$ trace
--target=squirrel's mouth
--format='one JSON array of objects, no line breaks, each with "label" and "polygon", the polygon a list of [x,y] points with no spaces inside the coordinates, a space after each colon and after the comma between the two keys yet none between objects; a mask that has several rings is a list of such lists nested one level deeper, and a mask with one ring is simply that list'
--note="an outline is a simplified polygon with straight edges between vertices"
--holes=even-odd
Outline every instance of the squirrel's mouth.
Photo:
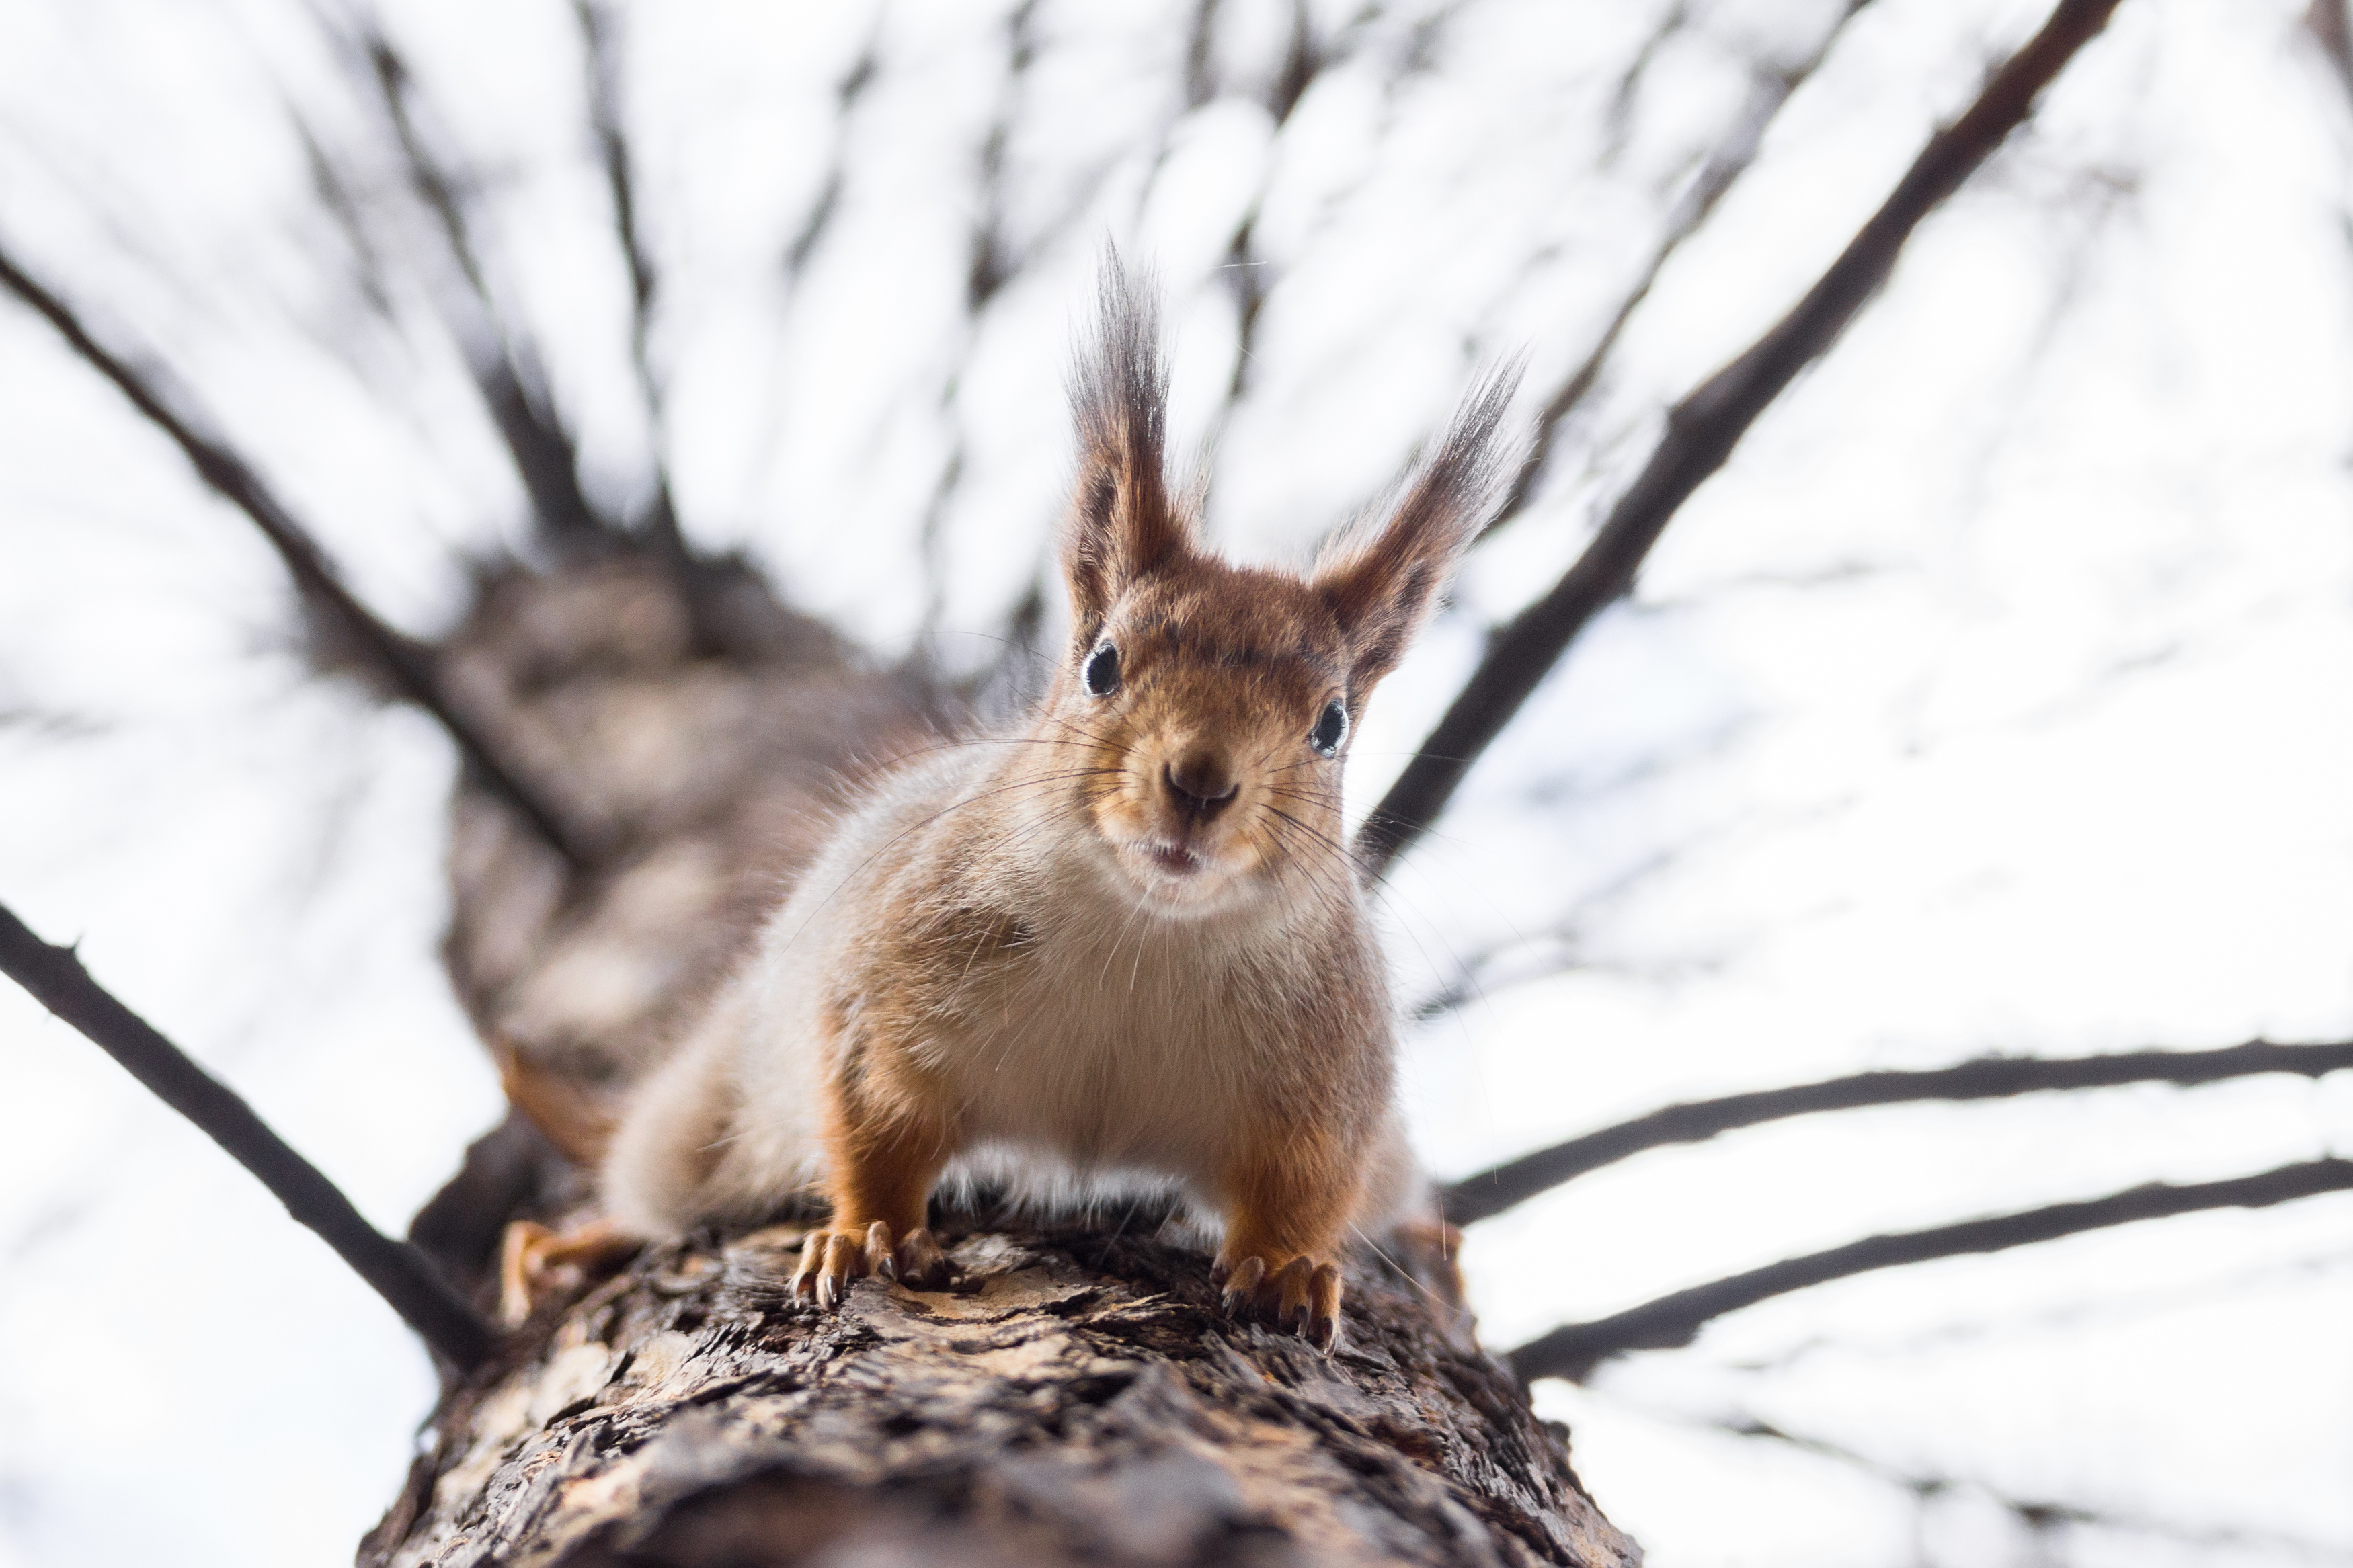
[{"label": "squirrel's mouth", "polygon": [[1178,877],[1189,877],[1203,868],[1204,862],[1200,857],[1182,846],[1162,842],[1147,842],[1138,847],[1145,859],[1164,874]]}]

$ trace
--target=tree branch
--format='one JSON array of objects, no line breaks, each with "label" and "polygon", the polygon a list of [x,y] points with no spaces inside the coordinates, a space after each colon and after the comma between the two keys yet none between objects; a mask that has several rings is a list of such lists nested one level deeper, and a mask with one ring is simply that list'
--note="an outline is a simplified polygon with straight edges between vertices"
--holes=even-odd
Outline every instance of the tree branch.
[{"label": "tree branch", "polygon": [[0,904],[0,967],[51,1012],[100,1046],[144,1086],[215,1141],[284,1204],[291,1216],[319,1236],[438,1352],[464,1370],[486,1360],[494,1343],[492,1332],[416,1250],[376,1231],[325,1176],[278,1137],[236,1093],[219,1082],[92,980],[71,948],[48,945]]},{"label": "tree branch", "polygon": [[1670,409],[1665,431],[1651,458],[1577,561],[1556,585],[1497,632],[1481,661],[1440,722],[1359,831],[1357,848],[1367,876],[1376,877],[1441,813],[1469,769],[1599,612],[1629,590],[1642,561],[1682,503],[1725,463],[1738,440],[1802,369],[1826,351],[1886,279],[1912,231],[2024,121],[2042,89],[2085,43],[2104,27],[2118,0],[2062,0],[2040,32],[2002,67],[1957,122],[1933,137],[1895,188],[1798,305],[1751,346]]},{"label": "tree branch", "polygon": [[1905,1468],[1818,1436],[1801,1434],[1746,1414],[1688,1424],[1738,1437],[1782,1444],[1797,1451],[1851,1468],[1896,1489],[1920,1502],[1941,1495],[1964,1494],[1981,1499],[2010,1514],[2028,1531],[2044,1534],[2061,1528],[2084,1528],[2155,1536],[2178,1544],[2214,1548],[2266,1547],[2324,1559],[2338,1553],[2315,1541],[2274,1531],[2227,1525],[2197,1525],[2053,1499],[2019,1497],[1981,1479]]},{"label": "tree branch", "polygon": [[2283,1045],[2258,1040],[2234,1047],[2200,1051],[2151,1050],[2073,1058],[1987,1058],[1940,1069],[1873,1071],[1797,1086],[1677,1104],[1550,1146],[1452,1183],[1442,1193],[1447,1216],[1455,1225],[1473,1224],[1598,1169],[1651,1149],[1704,1141],[1730,1131],[1790,1118],[1862,1107],[1922,1101],[1964,1101],[2149,1082],[2192,1086],[2263,1074],[2285,1073],[2313,1078],[2353,1068],[2353,1042]]},{"label": "tree branch", "polygon": [[584,47],[590,127],[598,145],[614,215],[615,240],[627,267],[631,290],[630,359],[648,423],[653,498],[640,531],[651,552],[675,583],[699,651],[712,655],[724,647],[723,606],[715,600],[713,574],[686,541],[680,522],[668,467],[664,393],[653,368],[649,342],[659,276],[642,231],[630,149],[622,109],[618,24],[602,0],[575,0],[574,9]]},{"label": "tree branch", "polygon": [[[1526,510],[1569,416],[1592,391],[1620,337],[1676,254],[1705,224],[1724,198],[1755,162],[1766,132],[1796,91],[1818,71],[1846,28],[1872,0],[1851,0],[1805,59],[1781,68],[1757,68],[1749,101],[1742,107],[1728,135],[1709,154],[1672,209],[1642,268],[1585,357],[1556,390],[1538,415],[1535,432],[1503,502],[1482,533],[1491,534]],[[1631,89],[1636,76],[1630,75],[1624,90]],[[1664,31],[1651,44],[1663,41]]]},{"label": "tree branch", "polygon": [[2353,92],[2353,17],[2348,17],[2347,0],[2310,0],[2303,23],[2349,94]]},{"label": "tree branch", "polygon": [[522,816],[541,837],[579,869],[592,866],[602,854],[602,837],[532,784],[490,734],[459,711],[442,687],[429,652],[382,623],[354,596],[312,534],[294,519],[248,465],[221,442],[199,434],[191,419],[174,408],[156,375],[138,369],[98,342],[74,310],[0,248],[0,283],[48,321],[81,359],[112,384],[149,422],[175,442],[206,485],[250,518],[280,556],[306,602],[351,634],[367,658],[404,697],[433,715],[456,743],[477,780]]},{"label": "tree branch", "polygon": [[420,121],[417,78],[388,37],[370,20],[359,39],[370,80],[386,116],[416,195],[432,216],[467,289],[444,295],[444,309],[456,308],[451,326],[485,405],[510,453],[543,537],[558,547],[593,547],[617,531],[592,506],[580,484],[576,444],[556,407],[526,325],[514,313],[502,310],[466,207],[474,182],[442,161]]},{"label": "tree branch", "polygon": [[2264,1207],[2328,1192],[2353,1189],[2353,1160],[2325,1158],[2246,1177],[2194,1184],[2149,1184],[2113,1195],[1915,1231],[1877,1235],[1831,1249],[1780,1261],[1669,1295],[1599,1321],[1559,1327],[1510,1352],[1508,1358],[1524,1383],[1546,1376],[1582,1382],[1604,1360],[1638,1349],[1678,1348],[1692,1342],[1704,1324],[1719,1316],[1795,1290],[1871,1271],[1950,1257],[1993,1252],[2111,1226],[2211,1209]]}]

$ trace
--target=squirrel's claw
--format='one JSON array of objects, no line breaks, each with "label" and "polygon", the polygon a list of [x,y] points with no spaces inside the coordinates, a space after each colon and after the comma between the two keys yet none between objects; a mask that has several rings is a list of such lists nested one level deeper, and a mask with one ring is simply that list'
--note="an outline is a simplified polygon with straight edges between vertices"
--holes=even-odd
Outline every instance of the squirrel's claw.
[{"label": "squirrel's claw", "polygon": [[1308,1329],[1311,1307],[1311,1285],[1315,1270],[1313,1260],[1303,1255],[1294,1258],[1265,1282],[1267,1292],[1274,1298],[1274,1315],[1277,1322],[1291,1331],[1304,1334]]},{"label": "squirrel's claw", "polygon": [[821,1310],[832,1310],[845,1295],[851,1279],[866,1272],[859,1238],[845,1233],[813,1231],[806,1238],[799,1264],[790,1283],[790,1293],[797,1302],[813,1302]]},{"label": "squirrel's claw", "polygon": [[1243,1258],[1228,1271],[1222,1299],[1222,1307],[1227,1318],[1240,1320],[1249,1311],[1266,1273],[1265,1260],[1254,1255]]},{"label": "squirrel's claw", "polygon": [[894,1280],[899,1277],[892,1230],[887,1223],[879,1219],[871,1223],[866,1230],[860,1259],[860,1274],[878,1277],[886,1280]]},{"label": "squirrel's claw", "polygon": [[917,1227],[899,1240],[892,1261],[893,1277],[912,1289],[928,1291],[950,1290],[956,1282],[956,1268],[939,1246],[936,1238],[927,1227]]},{"label": "squirrel's claw", "polygon": [[846,1298],[851,1281],[870,1276],[898,1282],[919,1291],[954,1289],[957,1272],[928,1228],[917,1227],[896,1240],[887,1221],[875,1220],[861,1232],[818,1231],[808,1234],[788,1290],[795,1301],[814,1303],[820,1310],[832,1310]]},{"label": "squirrel's claw", "polygon": [[1303,1330],[1305,1336],[1327,1354],[1335,1348],[1339,1331],[1339,1305],[1341,1287],[1337,1267],[1326,1261],[1314,1268],[1308,1286],[1309,1307]]},{"label": "squirrel's claw", "polygon": [[1270,1274],[1264,1258],[1252,1254],[1229,1265],[1222,1258],[1211,1268],[1212,1284],[1223,1284],[1222,1309],[1230,1320],[1260,1315],[1328,1352],[1335,1346],[1338,1334],[1341,1283],[1337,1266],[1300,1254]]},{"label": "squirrel's claw", "polygon": [[828,1237],[824,1250],[822,1267],[816,1282],[818,1301],[821,1310],[832,1310],[847,1294],[849,1282],[865,1273],[865,1262],[857,1238],[849,1235],[837,1233]]}]

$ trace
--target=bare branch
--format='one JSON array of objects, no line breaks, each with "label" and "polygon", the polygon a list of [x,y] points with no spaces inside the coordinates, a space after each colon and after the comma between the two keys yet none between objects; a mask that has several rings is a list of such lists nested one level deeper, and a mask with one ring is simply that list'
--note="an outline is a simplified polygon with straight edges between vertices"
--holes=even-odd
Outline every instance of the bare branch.
[{"label": "bare branch", "polygon": [[618,49],[614,21],[598,0],[575,0],[575,18],[582,34],[587,71],[587,99],[592,130],[597,142],[614,208],[617,236],[631,281],[633,357],[649,403],[658,402],[647,362],[646,351],[650,306],[658,287],[653,259],[644,245],[638,224],[632,163],[621,110]]},{"label": "bare branch", "polygon": [[630,358],[649,427],[653,498],[640,530],[653,555],[674,580],[699,651],[714,654],[724,647],[723,588],[707,563],[693,552],[681,531],[668,467],[663,391],[649,353],[652,310],[659,281],[654,261],[644,237],[636,191],[633,161],[622,110],[619,47],[616,21],[601,0],[575,0],[575,14],[584,44],[590,127],[599,148],[614,216],[615,239],[627,267],[631,287]]},{"label": "bare branch", "polygon": [[202,1131],[267,1186],[295,1219],[319,1236],[438,1352],[464,1370],[485,1360],[495,1343],[491,1331],[415,1248],[377,1232],[325,1176],[278,1137],[239,1096],[215,1079],[90,978],[71,948],[46,944],[4,905],[0,905],[0,971],[5,971],[48,1010],[89,1037],[159,1098]]},{"label": "bare branch", "polygon": [[602,837],[533,784],[489,734],[459,710],[442,687],[429,652],[381,622],[355,597],[314,537],[277,499],[249,465],[219,441],[198,433],[194,419],[174,408],[157,372],[139,369],[98,342],[74,310],[0,248],[0,283],[48,321],[80,358],[116,386],[143,416],[175,443],[206,485],[249,517],[280,557],[306,604],[353,637],[367,660],[406,699],[433,715],[452,738],[480,784],[514,808],[578,869],[592,866],[602,853]]},{"label": "bare branch", "polygon": [[2353,1189],[2353,1160],[2325,1158],[2246,1177],[2193,1184],[2148,1184],[2113,1195],[1915,1231],[1877,1235],[1838,1247],[1778,1262],[1662,1297],[1602,1320],[1560,1327],[1510,1352],[1508,1358],[1524,1382],[1547,1376],[1583,1382],[1600,1362],[1634,1350],[1678,1348],[1691,1343],[1704,1325],[1716,1317],[1787,1293],[1862,1273],[1951,1257],[1987,1253],[2136,1222],[2214,1209],[2265,1207],[2328,1192]]},{"label": "bare branch", "polygon": [[2061,0],[2044,26],[1997,72],[1962,117],[1931,139],[1904,178],[1801,300],[1747,350],[1697,387],[1669,412],[1664,434],[1643,470],[1619,500],[1588,547],[1558,584],[1496,633],[1480,663],[1442,719],[1359,831],[1358,847],[1367,876],[1377,876],[1441,813],[1471,766],[1599,612],[1628,591],[1642,561],[1682,503],[1724,464],[1741,437],[1803,368],[1824,353],[1884,281],[1913,230],[2025,120],[2042,89],[2107,21],[2118,0]]},{"label": "bare branch", "polygon": [[1002,289],[1016,278],[1035,251],[1024,254],[1011,244],[1007,234],[1008,158],[1039,50],[1037,26],[1038,0],[1022,0],[1004,21],[1005,68],[996,107],[976,154],[972,220],[967,232],[965,313],[952,366],[940,391],[938,407],[948,426],[949,448],[938,472],[918,531],[918,548],[928,592],[916,657],[928,657],[947,606],[945,538],[950,511],[966,473],[969,440],[959,405],[965,373],[969,366],[980,322]]},{"label": "bare branch", "polygon": [[467,211],[472,183],[437,153],[420,119],[415,75],[388,38],[370,23],[360,39],[369,79],[390,123],[416,194],[435,219],[467,288],[443,293],[445,307],[455,310],[452,326],[478,389],[524,485],[541,535],[560,547],[593,544],[614,531],[592,507],[580,485],[575,442],[554,406],[533,342],[523,324],[501,308]]},{"label": "bare branch", "polygon": [[800,279],[837,216],[847,182],[848,144],[851,120],[860,101],[880,75],[879,35],[871,36],[851,67],[835,85],[833,134],[825,175],[800,226],[786,248],[784,268],[788,288]]},{"label": "bare branch", "polygon": [[1905,1491],[1920,1500],[1960,1492],[1982,1499],[2013,1516],[2024,1528],[2041,1534],[2072,1527],[2146,1535],[2207,1549],[2265,1547],[2315,1555],[2337,1555],[2314,1541],[2277,1531],[2233,1526],[2197,1525],[2047,1498],[2021,1498],[1979,1479],[1901,1468],[1825,1438],[1796,1433],[1749,1415],[1697,1423],[1706,1428],[1739,1437],[1774,1442],[1856,1470]]},{"label": "bare branch", "polygon": [[[1767,131],[1796,91],[1818,71],[1849,23],[1871,0],[1851,0],[1809,57],[1787,68],[1757,70],[1750,96],[1724,141],[1712,151],[1677,202],[1641,270],[1583,360],[1557,387],[1537,417],[1535,431],[1504,501],[1483,531],[1490,534],[1525,511],[1550,460],[1568,418],[1588,397],[1626,328],[1682,247],[1704,226],[1725,195],[1754,163]],[[1628,79],[1629,91],[1640,68]],[[1669,26],[1680,24],[1678,12]]]},{"label": "bare branch", "polygon": [[2305,26],[2348,92],[2353,94],[2353,23],[2349,23],[2347,0],[2310,0],[2304,20]]},{"label": "bare branch", "polygon": [[1278,128],[1284,125],[1327,61],[1314,35],[1307,0],[1293,0],[1291,26],[1282,64],[1269,88],[1266,106]]},{"label": "bare branch", "polygon": [[2353,1068],[2353,1042],[2286,1045],[2258,1041],[2205,1051],[2152,1050],[2072,1058],[1986,1058],[1941,1069],[1868,1072],[1809,1084],[1672,1105],[1528,1154],[1451,1184],[1443,1193],[1447,1216],[1457,1226],[1482,1221],[1584,1174],[1651,1149],[1705,1141],[1730,1131],[1796,1117],[1869,1106],[1926,1101],[1966,1101],[2149,1082],[2190,1086],[2279,1072],[2314,1078]]},{"label": "bare branch", "polygon": [[1196,0],[1187,31],[1185,73],[1185,104],[1187,110],[1198,109],[1212,100],[1221,89],[1215,71],[1214,37],[1221,0]]},{"label": "bare branch", "polygon": [[1022,0],[1005,23],[1006,70],[997,109],[983,140],[977,161],[978,187],[968,240],[965,305],[967,319],[977,320],[1002,289],[1013,279],[1020,264],[1010,249],[1005,234],[1008,153],[1025,96],[1027,79],[1037,59],[1036,0]]}]

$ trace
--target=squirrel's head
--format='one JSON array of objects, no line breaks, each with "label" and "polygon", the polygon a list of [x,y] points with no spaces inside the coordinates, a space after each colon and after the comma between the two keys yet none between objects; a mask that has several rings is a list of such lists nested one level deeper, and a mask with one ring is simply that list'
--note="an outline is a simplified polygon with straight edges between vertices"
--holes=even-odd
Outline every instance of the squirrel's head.
[{"label": "squirrel's head", "polygon": [[1403,484],[1395,499],[1339,534],[1305,574],[1232,565],[1199,547],[1190,504],[1171,494],[1164,464],[1166,388],[1152,300],[1130,289],[1114,256],[1104,266],[1100,337],[1072,378],[1080,463],[1060,549],[1074,631],[1040,715],[1041,736],[1062,761],[1051,774],[1079,802],[1105,857],[1140,897],[1169,914],[1208,914],[1277,890],[1337,892],[1354,874],[1340,815],[1340,779],[1352,736],[1372,689],[1394,667],[1433,606],[1491,503],[1496,474],[1495,433],[1516,377],[1493,376],[1472,393],[1433,455]]}]

